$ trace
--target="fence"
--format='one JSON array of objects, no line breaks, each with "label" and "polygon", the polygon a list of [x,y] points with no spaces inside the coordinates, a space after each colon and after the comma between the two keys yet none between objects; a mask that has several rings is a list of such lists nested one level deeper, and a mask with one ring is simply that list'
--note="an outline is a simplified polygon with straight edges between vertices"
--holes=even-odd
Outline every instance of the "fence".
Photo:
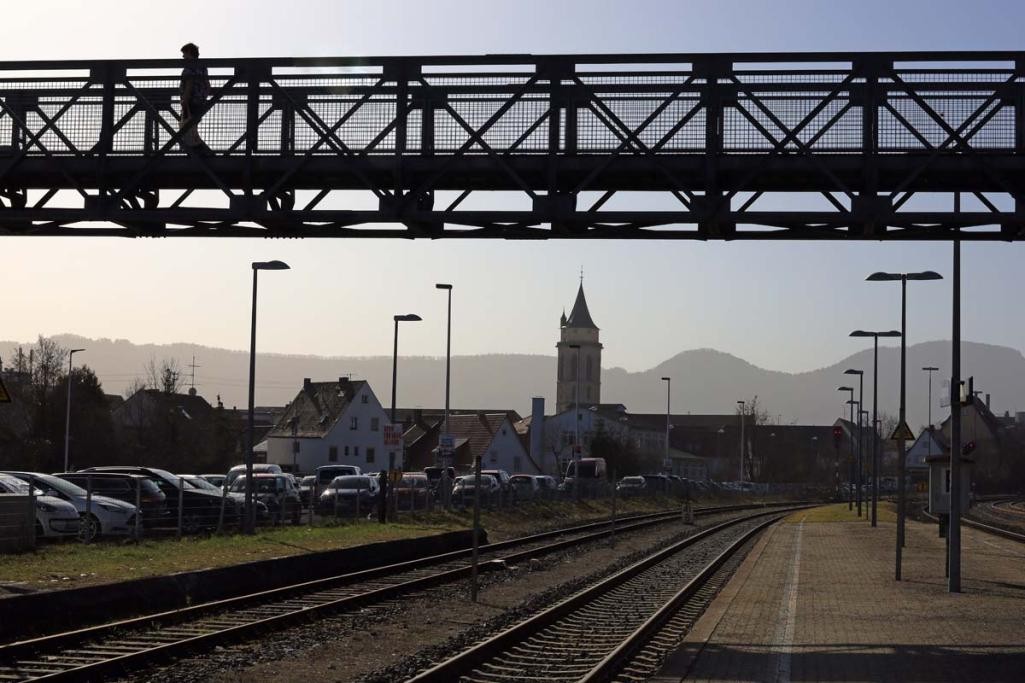
[{"label": "fence", "polygon": [[0,553],[9,553],[20,552],[34,548],[36,541],[35,525],[36,513],[36,499],[34,495],[1,494],[0,499]]}]

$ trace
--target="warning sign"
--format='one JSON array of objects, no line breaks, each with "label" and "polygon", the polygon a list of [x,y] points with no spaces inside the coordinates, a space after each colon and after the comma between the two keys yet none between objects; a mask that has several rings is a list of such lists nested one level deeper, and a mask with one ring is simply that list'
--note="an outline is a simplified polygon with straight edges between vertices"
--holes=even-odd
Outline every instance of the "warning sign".
[{"label": "warning sign", "polygon": [[905,421],[902,421],[895,429],[889,440],[898,441],[904,441],[911,440],[915,438],[912,432]]},{"label": "warning sign", "polygon": [[0,379],[0,403],[10,403],[12,399],[6,388],[3,383],[2,379]]}]

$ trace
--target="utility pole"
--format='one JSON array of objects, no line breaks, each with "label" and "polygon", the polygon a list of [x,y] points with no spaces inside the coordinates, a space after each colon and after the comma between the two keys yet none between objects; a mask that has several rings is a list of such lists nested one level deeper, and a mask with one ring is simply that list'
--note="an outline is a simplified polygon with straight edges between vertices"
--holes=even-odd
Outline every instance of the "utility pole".
[{"label": "utility pole", "polygon": [[746,406],[744,401],[736,401],[740,408],[740,483],[744,483],[744,462],[745,440],[744,430],[745,428]]},{"label": "utility pole", "polygon": [[195,355],[192,356],[192,361],[189,365],[191,372],[190,389],[193,391],[189,393],[193,393],[195,389],[195,370],[203,366],[198,366],[195,361]]}]

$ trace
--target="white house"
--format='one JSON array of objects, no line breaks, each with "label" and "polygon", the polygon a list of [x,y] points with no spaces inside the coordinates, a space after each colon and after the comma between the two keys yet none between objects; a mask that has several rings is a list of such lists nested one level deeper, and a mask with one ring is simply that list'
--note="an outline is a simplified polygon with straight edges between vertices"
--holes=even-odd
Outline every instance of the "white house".
[{"label": "white house", "polygon": [[449,434],[453,437],[455,452],[455,464],[461,470],[468,470],[472,467],[474,457],[481,456],[482,469],[503,469],[510,473],[543,474],[541,468],[532,460],[508,414],[503,412],[456,415],[449,415]]},{"label": "white house", "polygon": [[276,425],[267,435],[267,462],[281,465],[283,469],[301,473],[311,473],[319,466],[331,464],[351,464],[371,472],[391,467],[402,468],[401,445],[385,446],[385,431],[392,426],[387,415],[367,381],[343,378],[330,382],[313,382],[306,377],[302,389],[288,406]]},{"label": "white house", "polygon": [[558,474],[565,472],[566,467],[573,458],[574,443],[579,433],[581,457],[589,457],[589,446],[594,437],[600,432],[620,441],[624,441],[631,436],[626,409],[622,404],[601,404],[589,406],[581,405],[578,411],[572,407],[555,415],[544,418],[542,449],[544,451],[546,468],[550,468],[553,464],[557,464],[557,471],[545,473]]}]

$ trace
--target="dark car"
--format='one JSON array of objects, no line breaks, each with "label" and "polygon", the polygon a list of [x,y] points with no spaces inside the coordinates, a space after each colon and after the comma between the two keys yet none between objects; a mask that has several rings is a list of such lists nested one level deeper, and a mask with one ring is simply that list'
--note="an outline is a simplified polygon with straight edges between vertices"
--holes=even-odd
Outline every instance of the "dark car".
[{"label": "dark car", "polygon": [[92,489],[95,493],[135,505],[137,500],[141,508],[143,527],[148,528],[170,525],[171,511],[167,503],[167,497],[152,478],[140,475],[109,472],[94,472],[90,473],[70,472],[54,475],[83,488],[88,488],[91,480]]},{"label": "dark car", "polygon": [[490,475],[498,482],[501,496],[504,500],[509,501],[516,499],[516,491],[511,482],[511,477],[507,471],[502,469],[481,469],[482,475]]},{"label": "dark car", "polygon": [[[298,491],[291,476],[286,474],[277,474],[261,473],[253,476],[253,492],[255,500],[259,503],[266,505],[270,519],[275,523],[280,523],[287,519],[294,524],[299,524],[302,506]],[[232,496],[245,495],[246,481],[244,477],[239,477],[231,485],[229,492]]]},{"label": "dark car", "polygon": [[378,477],[365,475],[346,475],[337,477],[331,481],[319,496],[318,509],[321,514],[329,515],[368,514],[376,509],[380,493]]},{"label": "dark car", "polygon": [[640,496],[645,493],[647,486],[647,482],[643,476],[628,476],[622,478],[616,485],[616,492],[622,497]]},{"label": "dark car", "polygon": [[177,525],[179,496],[182,501],[182,532],[187,533],[194,533],[204,530],[215,530],[220,520],[222,501],[224,501],[224,526],[237,525],[241,520],[241,506],[232,498],[223,498],[220,494],[206,490],[194,488],[191,484],[185,483],[184,488],[180,488],[181,479],[174,474],[158,468],[131,466],[107,466],[83,469],[78,472],[110,472],[141,475],[150,478],[166,496],[167,505],[171,511],[170,524]]},{"label": "dark car", "polygon": [[[465,475],[457,478],[452,491],[452,502],[458,505],[468,506],[473,504],[475,489],[475,475]],[[482,505],[489,505],[493,499],[497,499],[500,491],[500,484],[494,476],[482,473],[480,477],[480,501]]]},{"label": "dark car", "polygon": [[440,483],[443,474],[447,471],[450,486],[454,481],[456,476],[454,467],[427,466],[423,471],[427,478],[430,489],[434,492]]},{"label": "dark car", "polygon": [[394,484],[396,499],[396,504],[399,510],[420,509],[426,509],[428,499],[430,495],[429,481],[426,475],[421,473],[404,473],[399,481]]},{"label": "dark car", "polygon": [[317,487],[316,483],[317,479],[316,475],[308,475],[301,478],[298,485],[298,490],[303,507],[309,507],[315,490]]}]

